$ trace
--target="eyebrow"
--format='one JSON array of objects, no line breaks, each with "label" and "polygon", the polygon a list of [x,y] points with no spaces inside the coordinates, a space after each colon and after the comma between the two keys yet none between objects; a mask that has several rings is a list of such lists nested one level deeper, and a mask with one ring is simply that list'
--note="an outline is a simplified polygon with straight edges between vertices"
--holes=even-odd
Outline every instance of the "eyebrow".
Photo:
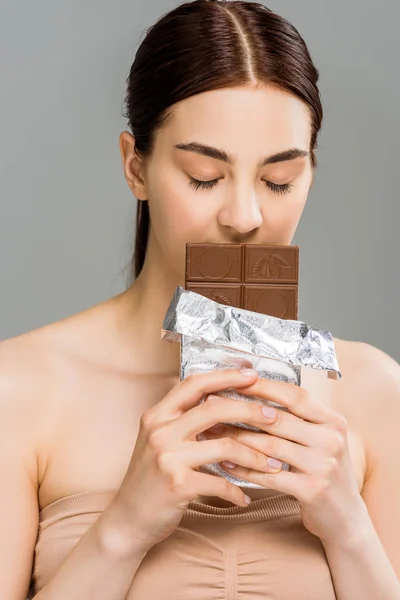
[{"label": "eyebrow", "polygon": [[[223,150],[199,143],[199,142],[184,143],[174,145],[175,148],[186,151],[192,152],[219,160],[232,165],[236,164],[233,157]],[[309,156],[309,152],[299,148],[292,148],[269,156],[258,163],[258,167],[262,167],[266,165],[280,162],[293,160],[299,157]]]}]

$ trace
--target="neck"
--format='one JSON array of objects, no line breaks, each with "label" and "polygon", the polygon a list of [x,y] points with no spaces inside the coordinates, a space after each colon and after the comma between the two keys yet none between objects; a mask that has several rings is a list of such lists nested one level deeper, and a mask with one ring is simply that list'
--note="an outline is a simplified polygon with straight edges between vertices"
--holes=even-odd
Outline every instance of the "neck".
[{"label": "neck", "polygon": [[149,239],[149,243],[144,266],[139,276],[131,286],[121,297],[125,310],[124,310],[126,329],[133,340],[140,340],[137,358],[138,368],[143,372],[167,376],[177,376],[179,372],[179,343],[171,343],[161,340],[161,332],[163,321],[177,285],[184,286],[181,275],[166,262],[160,249],[154,239]]}]

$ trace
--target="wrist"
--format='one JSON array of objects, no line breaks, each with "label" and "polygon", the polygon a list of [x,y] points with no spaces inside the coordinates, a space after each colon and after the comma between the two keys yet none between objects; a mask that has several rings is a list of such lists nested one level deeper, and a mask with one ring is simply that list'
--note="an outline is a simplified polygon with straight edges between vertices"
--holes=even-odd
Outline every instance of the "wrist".
[{"label": "wrist", "polygon": [[128,523],[124,514],[116,502],[112,502],[102,513],[97,522],[98,538],[98,542],[102,552],[118,560],[130,560],[142,557],[144,558],[151,546],[135,535],[135,528],[132,521]]},{"label": "wrist", "polygon": [[327,541],[321,540],[326,552],[337,550],[344,552],[356,553],[361,551],[367,547],[370,543],[376,539],[377,535],[364,502],[363,501],[356,518],[351,519],[342,530],[338,532],[336,539]]}]

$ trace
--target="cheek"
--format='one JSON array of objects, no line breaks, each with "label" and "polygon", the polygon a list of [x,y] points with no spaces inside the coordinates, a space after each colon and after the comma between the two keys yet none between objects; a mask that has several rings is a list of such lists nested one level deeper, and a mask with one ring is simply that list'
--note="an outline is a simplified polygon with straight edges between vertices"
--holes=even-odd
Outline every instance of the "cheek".
[{"label": "cheek", "polygon": [[208,230],[215,215],[210,206],[207,207],[201,199],[196,197],[196,192],[189,187],[186,181],[179,181],[179,178],[170,174],[163,177],[152,185],[149,191],[151,220],[153,232],[169,262],[173,264],[176,269],[180,270],[184,268],[185,245],[186,241],[204,241],[204,232]]},{"label": "cheek", "polygon": [[151,190],[152,206],[152,220],[156,228],[158,222],[163,233],[163,236],[167,235],[173,239],[180,238],[192,238],[197,231],[204,233],[204,227],[208,226],[214,214],[209,206],[196,195],[196,191],[191,189],[187,183],[186,179],[171,175],[165,176],[162,180],[162,185],[158,185]]},{"label": "cheek", "polygon": [[307,194],[307,190],[298,189],[297,192],[293,190],[291,194],[279,196],[278,198],[269,201],[263,212],[263,223],[269,232],[274,232],[279,239],[290,238],[294,233],[298,224],[305,206]]}]

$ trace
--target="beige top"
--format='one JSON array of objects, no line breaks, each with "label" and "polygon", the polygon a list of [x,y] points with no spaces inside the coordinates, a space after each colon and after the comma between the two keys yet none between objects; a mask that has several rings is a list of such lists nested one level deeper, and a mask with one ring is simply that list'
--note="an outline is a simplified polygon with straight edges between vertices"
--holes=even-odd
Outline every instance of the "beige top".
[{"label": "beige top", "polygon": [[[151,548],[137,570],[126,600],[261,600],[335,600],[335,593],[324,549],[319,539],[308,532],[302,523],[299,504],[293,496],[278,492],[272,496],[253,501],[248,507],[219,508],[192,501],[176,530],[167,539]],[[76,494],[57,500],[40,511],[38,539],[35,550],[32,589],[36,595],[60,566],[74,546],[96,520],[114,496],[116,490],[101,490],[97,492]]]}]

